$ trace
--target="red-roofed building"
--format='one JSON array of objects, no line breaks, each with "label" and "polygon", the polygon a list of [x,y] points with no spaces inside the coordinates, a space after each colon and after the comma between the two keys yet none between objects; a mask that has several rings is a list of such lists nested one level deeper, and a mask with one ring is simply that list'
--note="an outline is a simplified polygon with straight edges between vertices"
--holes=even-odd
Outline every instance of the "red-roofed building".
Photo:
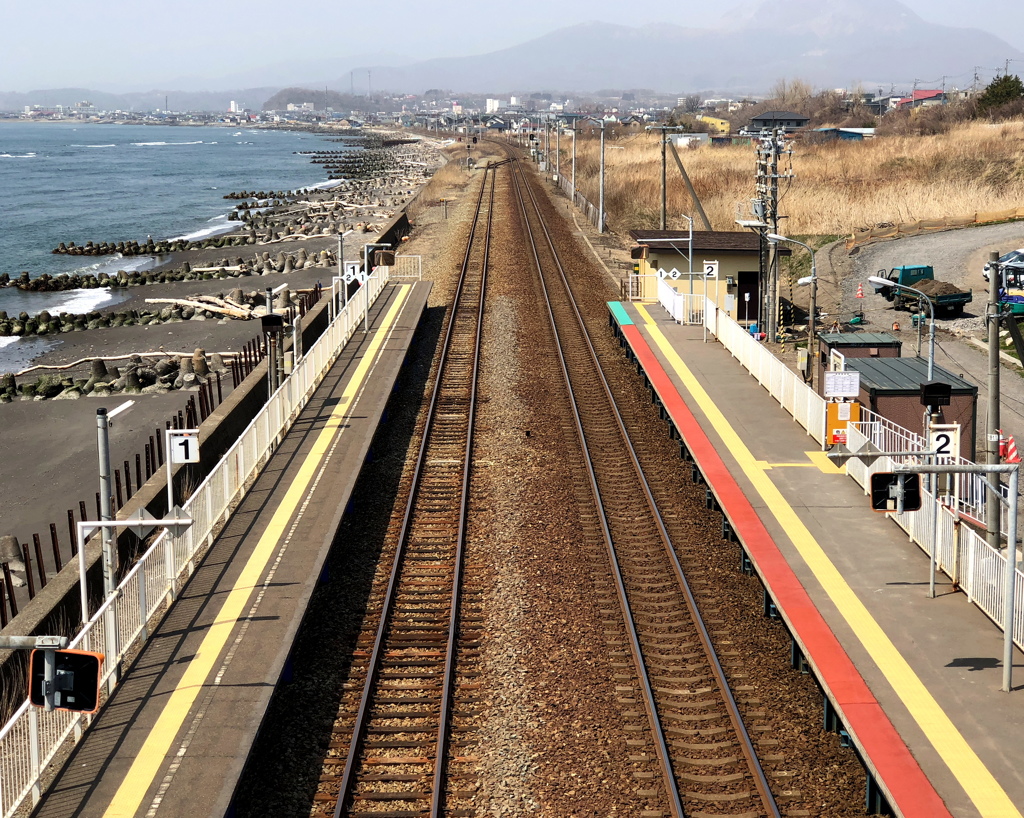
[{"label": "red-roofed building", "polygon": [[925,106],[946,104],[947,101],[945,92],[940,90],[918,90],[913,92],[911,96],[901,98],[897,103],[896,108],[915,108]]}]

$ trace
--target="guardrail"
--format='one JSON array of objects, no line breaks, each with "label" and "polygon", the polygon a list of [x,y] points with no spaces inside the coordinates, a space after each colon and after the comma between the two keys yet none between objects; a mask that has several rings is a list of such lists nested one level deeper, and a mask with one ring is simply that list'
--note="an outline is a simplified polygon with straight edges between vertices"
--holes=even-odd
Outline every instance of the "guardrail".
[{"label": "guardrail", "polygon": [[[117,632],[118,654],[104,659],[104,682],[115,680],[113,674],[126,654],[148,638],[148,623],[191,572],[197,552],[212,543],[218,528],[232,514],[232,504],[243,496],[253,478],[265,464],[353,333],[362,325],[363,317],[389,281],[387,268],[378,268],[379,274],[370,278],[333,320],[214,469],[182,506],[194,522],[190,529],[176,537],[165,531],[138,560],[116,589],[77,634],[69,647],[82,650],[106,652],[104,618],[111,609]],[[41,797],[41,773],[68,739],[78,741],[92,716],[56,710],[47,713],[25,701],[0,731],[0,814],[5,818],[14,814],[30,795],[35,803]]]}]

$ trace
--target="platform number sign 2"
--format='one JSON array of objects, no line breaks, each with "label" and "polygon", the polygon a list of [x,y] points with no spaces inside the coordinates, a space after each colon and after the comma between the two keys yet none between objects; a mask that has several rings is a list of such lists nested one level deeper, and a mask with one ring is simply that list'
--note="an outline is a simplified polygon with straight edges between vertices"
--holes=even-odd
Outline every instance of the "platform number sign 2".
[{"label": "platform number sign 2", "polygon": [[198,433],[172,433],[170,437],[170,458],[172,463],[176,464],[199,463],[199,438]]},{"label": "platform number sign 2", "polygon": [[953,459],[958,458],[960,453],[960,429],[959,424],[943,424],[933,426],[929,431],[929,448],[939,457]]},{"label": "platform number sign 2", "polygon": [[717,279],[719,272],[719,261],[709,261],[705,260],[703,263],[704,277],[707,279]]}]

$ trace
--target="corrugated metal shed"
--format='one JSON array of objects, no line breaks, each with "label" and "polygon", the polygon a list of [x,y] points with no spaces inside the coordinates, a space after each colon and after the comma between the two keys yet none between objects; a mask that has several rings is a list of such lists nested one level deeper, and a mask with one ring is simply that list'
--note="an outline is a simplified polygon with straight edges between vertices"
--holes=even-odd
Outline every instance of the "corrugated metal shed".
[{"label": "corrugated metal shed", "polygon": [[828,346],[837,347],[859,346],[868,347],[902,345],[902,342],[890,334],[886,333],[864,332],[846,332],[842,333],[819,333],[818,337]]},{"label": "corrugated metal shed", "polygon": [[[921,384],[927,381],[927,360],[919,357],[907,357],[905,358],[852,358],[847,360],[847,369],[853,369],[861,372],[861,388],[877,392],[919,394]],[[964,379],[936,365],[933,379],[951,385],[953,393],[976,395],[979,388]]]}]

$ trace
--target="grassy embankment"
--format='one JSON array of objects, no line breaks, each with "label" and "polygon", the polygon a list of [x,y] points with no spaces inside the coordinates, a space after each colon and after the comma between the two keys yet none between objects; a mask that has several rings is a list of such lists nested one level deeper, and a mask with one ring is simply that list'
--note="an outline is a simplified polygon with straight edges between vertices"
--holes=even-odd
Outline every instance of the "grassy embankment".
[{"label": "grassy embankment", "polygon": [[[1024,121],[993,124],[972,122],[936,136],[889,136],[861,142],[796,143],[791,163],[794,179],[779,183],[784,230],[795,236],[849,234],[854,228],[921,219],[933,219],[1017,207],[1024,201]],[[612,136],[610,127],[606,153],[606,202],[610,230],[624,235],[630,228],[658,228],[660,205],[660,148],[657,134],[644,132]],[[754,195],[755,155],[751,146],[680,150],[680,155],[715,230],[738,229],[733,220],[749,216],[749,201]],[[597,204],[599,147],[596,132],[577,136],[577,183],[581,192]],[[668,226],[672,229],[686,226],[679,214],[697,215],[671,155],[668,159]],[[569,140],[562,139],[562,174],[570,175]],[[779,169],[790,169],[789,156]]]}]

